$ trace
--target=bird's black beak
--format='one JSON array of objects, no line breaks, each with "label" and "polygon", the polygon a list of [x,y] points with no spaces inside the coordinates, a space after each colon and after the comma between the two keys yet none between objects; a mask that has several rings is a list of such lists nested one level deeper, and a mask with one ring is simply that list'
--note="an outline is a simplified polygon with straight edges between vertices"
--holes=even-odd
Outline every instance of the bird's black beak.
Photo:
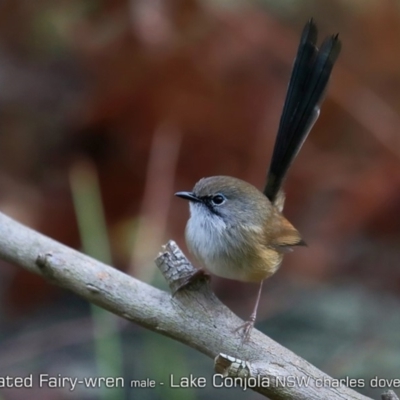
[{"label": "bird's black beak", "polygon": [[181,192],[179,192],[175,193],[175,196],[188,200],[194,202],[201,202],[201,199],[196,196],[193,192],[189,192],[183,191]]}]

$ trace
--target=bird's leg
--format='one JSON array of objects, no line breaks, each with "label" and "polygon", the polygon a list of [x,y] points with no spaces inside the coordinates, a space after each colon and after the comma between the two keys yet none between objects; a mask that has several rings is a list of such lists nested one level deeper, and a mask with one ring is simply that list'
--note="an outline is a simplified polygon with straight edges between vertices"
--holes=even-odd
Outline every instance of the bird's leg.
[{"label": "bird's leg", "polygon": [[257,312],[260,299],[262,291],[263,283],[261,280],[260,284],[256,301],[251,316],[250,314],[249,320],[244,323],[234,330],[234,332],[238,332],[238,331],[242,330],[242,344],[246,342],[247,342],[250,337],[251,332],[256,320]]}]

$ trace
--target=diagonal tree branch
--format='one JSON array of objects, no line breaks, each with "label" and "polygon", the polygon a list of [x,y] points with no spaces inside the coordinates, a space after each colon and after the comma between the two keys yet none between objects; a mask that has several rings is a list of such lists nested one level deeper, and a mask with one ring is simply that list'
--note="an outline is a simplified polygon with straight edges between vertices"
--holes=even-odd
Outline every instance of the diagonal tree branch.
[{"label": "diagonal tree branch", "polygon": [[[198,280],[196,284],[180,291],[173,297],[168,293],[164,292],[65,246],[26,227],[0,213],[0,258],[40,275],[51,282],[74,292],[80,296],[122,317],[188,345],[213,358],[217,357],[215,367],[218,374],[231,377],[244,376],[247,380],[243,384],[272,399],[299,400],[328,399],[344,399],[365,400],[370,399],[341,384],[338,388],[338,382],[258,331],[254,329],[249,342],[241,347],[241,338],[232,331],[243,322],[218,300],[210,289],[207,280]],[[196,271],[174,242],[169,242],[155,261],[172,288],[176,287],[182,279]],[[222,384],[222,378],[216,374],[216,385]],[[303,385],[295,384],[303,381]]]}]

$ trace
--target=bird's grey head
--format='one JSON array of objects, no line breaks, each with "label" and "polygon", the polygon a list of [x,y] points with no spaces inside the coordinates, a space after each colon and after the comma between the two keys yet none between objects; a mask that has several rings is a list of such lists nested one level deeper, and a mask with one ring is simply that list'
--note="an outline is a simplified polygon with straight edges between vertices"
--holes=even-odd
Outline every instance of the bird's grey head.
[{"label": "bird's grey head", "polygon": [[259,190],[252,185],[242,180],[236,178],[225,176],[215,176],[202,179],[198,181],[191,192],[179,192],[174,195],[190,201],[191,218],[211,218],[216,221],[220,220],[226,225],[242,225],[255,224],[260,222],[254,220],[261,215],[265,216],[268,214],[270,207],[268,207],[269,201]]}]

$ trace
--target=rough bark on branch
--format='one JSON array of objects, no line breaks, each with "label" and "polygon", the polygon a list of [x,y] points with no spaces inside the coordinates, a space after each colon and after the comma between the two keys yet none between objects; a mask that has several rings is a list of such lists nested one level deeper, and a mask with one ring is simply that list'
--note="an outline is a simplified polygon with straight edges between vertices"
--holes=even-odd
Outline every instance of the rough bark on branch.
[{"label": "rough bark on branch", "polygon": [[[328,399],[340,399],[367,400],[368,398],[343,385],[336,387],[334,380],[301,358],[258,331],[254,329],[249,342],[242,346],[240,336],[232,331],[243,322],[218,300],[211,290],[206,279],[177,292],[175,296],[166,293],[61,244],[22,225],[0,213],[0,258],[22,267],[45,278],[122,317],[188,345],[213,358],[217,357],[215,366],[217,372],[225,376],[235,376],[236,371],[246,372],[246,379],[252,377],[263,378],[270,384],[257,386],[253,389],[271,399],[299,400]],[[176,287],[182,279],[196,271],[174,242],[169,242],[155,261],[172,288]],[[283,379],[293,376],[296,380],[305,379],[307,385],[281,385],[277,378]],[[242,365],[243,369],[231,368],[230,364]]]}]

